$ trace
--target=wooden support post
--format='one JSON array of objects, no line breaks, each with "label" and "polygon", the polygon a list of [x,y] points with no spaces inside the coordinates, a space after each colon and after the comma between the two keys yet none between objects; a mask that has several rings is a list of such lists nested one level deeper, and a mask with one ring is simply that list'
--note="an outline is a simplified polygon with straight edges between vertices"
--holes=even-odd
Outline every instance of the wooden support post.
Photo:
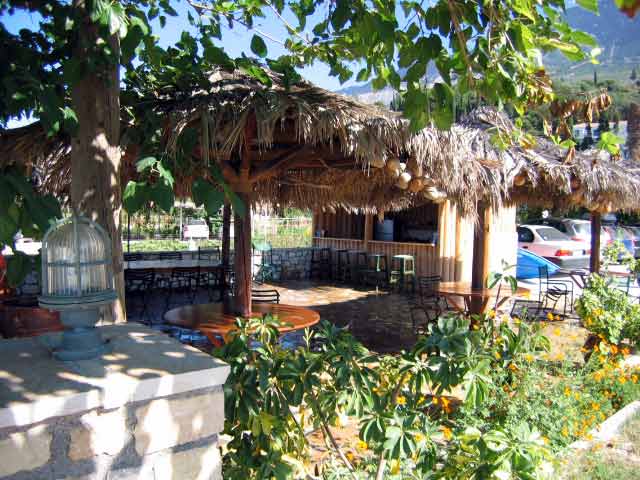
[{"label": "wooden support post", "polygon": [[251,294],[251,280],[252,276],[251,259],[251,210],[250,195],[245,192],[237,192],[240,199],[246,206],[245,216],[241,216],[234,210],[234,260],[235,282],[235,298],[234,313],[239,316],[247,318],[250,316],[252,299]]},{"label": "wooden support post", "polygon": [[461,281],[462,277],[463,260],[462,239],[462,217],[460,212],[457,208],[455,214],[456,215],[455,238],[455,260],[454,277],[454,281]]},{"label": "wooden support post", "polygon": [[591,212],[591,243],[590,266],[590,271],[593,273],[599,273],[600,267],[600,250],[601,228],[601,214],[598,212]]},{"label": "wooden support post", "polygon": [[363,241],[363,246],[365,251],[368,251],[368,242],[373,240],[373,214],[365,214],[364,236]]},{"label": "wooden support post", "polygon": [[[472,270],[472,288],[485,288],[485,283],[488,276],[489,261],[488,254],[488,239],[487,208],[485,204],[479,202],[477,209],[478,220],[475,225],[474,232],[473,257]],[[471,305],[471,313],[481,313],[483,305],[482,298],[473,297]]]},{"label": "wooden support post", "polygon": [[229,268],[230,254],[230,234],[231,212],[231,205],[226,199],[223,207],[222,228],[222,239],[221,262],[224,269],[226,270]]}]

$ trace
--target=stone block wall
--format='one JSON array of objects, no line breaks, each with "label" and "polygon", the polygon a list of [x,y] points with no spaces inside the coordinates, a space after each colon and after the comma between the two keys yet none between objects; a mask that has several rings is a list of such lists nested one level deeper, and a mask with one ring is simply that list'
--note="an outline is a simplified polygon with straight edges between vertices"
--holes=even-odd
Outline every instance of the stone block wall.
[{"label": "stone block wall", "polygon": [[282,280],[300,280],[309,278],[311,261],[312,248],[281,248],[273,250],[274,258],[274,263],[282,265]]},{"label": "stone block wall", "polygon": [[218,386],[139,402],[133,402],[111,410],[100,408],[49,419],[34,425],[0,429],[0,478],[4,480],[51,480],[55,479],[96,480],[217,480],[222,478],[220,453],[218,447],[218,433],[222,431],[224,423],[224,406],[222,388]]}]

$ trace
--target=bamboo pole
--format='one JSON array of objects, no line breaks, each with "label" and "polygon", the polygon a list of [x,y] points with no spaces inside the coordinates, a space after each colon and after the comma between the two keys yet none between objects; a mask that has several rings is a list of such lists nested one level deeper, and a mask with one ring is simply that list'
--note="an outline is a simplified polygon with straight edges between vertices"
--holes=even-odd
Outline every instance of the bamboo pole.
[{"label": "bamboo pole", "polygon": [[601,227],[601,214],[598,212],[591,212],[591,243],[590,266],[590,271],[593,273],[599,273],[600,267],[600,249]]}]

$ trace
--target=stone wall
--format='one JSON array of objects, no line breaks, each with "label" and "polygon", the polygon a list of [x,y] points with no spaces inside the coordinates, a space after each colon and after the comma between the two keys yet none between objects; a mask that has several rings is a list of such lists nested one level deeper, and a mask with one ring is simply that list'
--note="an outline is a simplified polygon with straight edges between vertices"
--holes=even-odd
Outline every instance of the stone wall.
[{"label": "stone wall", "polygon": [[282,248],[273,250],[274,256],[274,263],[282,265],[282,280],[299,280],[309,278],[311,261],[312,248]]},{"label": "stone wall", "polygon": [[136,324],[130,323],[100,328],[103,338],[111,344],[112,351],[96,359],[61,363],[51,357],[51,350],[59,344],[59,334],[49,334],[34,338],[0,341],[0,480],[56,480],[61,479],[90,480],[218,480],[222,478],[218,436],[224,426],[224,400],[222,387],[229,370],[228,366],[161,333]]},{"label": "stone wall", "polygon": [[53,419],[21,428],[6,428],[0,431],[0,476],[3,480],[70,479],[102,480],[221,479],[221,461],[216,436],[223,428],[224,421],[222,391],[220,387],[141,402],[132,403],[112,410],[97,409]]}]

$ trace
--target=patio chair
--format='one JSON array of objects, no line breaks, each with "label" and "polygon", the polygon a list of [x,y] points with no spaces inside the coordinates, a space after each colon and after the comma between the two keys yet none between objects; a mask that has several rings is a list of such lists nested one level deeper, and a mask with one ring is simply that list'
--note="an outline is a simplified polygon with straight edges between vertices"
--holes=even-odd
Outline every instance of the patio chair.
[{"label": "patio chair", "polygon": [[567,314],[567,302],[569,302],[569,312],[573,311],[574,295],[574,281],[568,280],[550,278],[548,267],[546,265],[538,268],[539,290],[538,299],[545,309],[548,300],[554,301],[554,310],[559,299],[564,298],[563,316]]},{"label": "patio chair", "polygon": [[151,323],[150,318],[148,322],[143,321],[148,313],[149,302],[153,291],[155,280],[155,271],[152,269],[129,269],[124,271],[126,305],[133,311],[135,310],[134,305],[136,300],[141,304],[140,317],[144,323]]},{"label": "patio chair", "polygon": [[445,311],[450,309],[446,298],[438,294],[436,290],[436,286],[441,280],[441,275],[430,275],[428,276],[422,276],[418,277],[418,282],[417,291],[410,301],[410,309],[412,320],[413,329],[416,330],[415,312],[419,311],[423,312],[427,319],[427,323],[432,323]]},{"label": "patio chair", "polygon": [[224,270],[222,266],[214,268],[200,269],[199,278],[199,288],[206,290],[210,302],[214,300],[214,294],[218,297],[216,301],[221,301],[225,291],[225,279]]},{"label": "patio chair", "polygon": [[327,247],[314,247],[311,252],[310,270],[309,275],[311,279],[317,277],[323,279],[327,279],[331,277],[332,271],[332,264],[331,260],[332,254],[331,249]]},{"label": "patio chair", "polygon": [[177,295],[186,296],[189,304],[193,304],[195,300],[198,291],[200,276],[200,271],[199,267],[175,267],[172,271],[168,281],[163,285],[163,289],[166,295],[165,311],[168,311],[172,305],[178,305],[174,301]]},{"label": "patio chair", "polygon": [[252,303],[263,303],[280,304],[280,296],[279,292],[275,289],[252,289]]},{"label": "patio chair", "polygon": [[253,279],[256,283],[263,283],[271,281],[279,281],[282,273],[282,265],[274,261],[274,257],[279,258],[278,256],[273,254],[273,249],[270,243],[266,242],[261,242],[253,245],[254,255],[259,254],[261,258],[259,263],[255,265],[258,269]]}]

